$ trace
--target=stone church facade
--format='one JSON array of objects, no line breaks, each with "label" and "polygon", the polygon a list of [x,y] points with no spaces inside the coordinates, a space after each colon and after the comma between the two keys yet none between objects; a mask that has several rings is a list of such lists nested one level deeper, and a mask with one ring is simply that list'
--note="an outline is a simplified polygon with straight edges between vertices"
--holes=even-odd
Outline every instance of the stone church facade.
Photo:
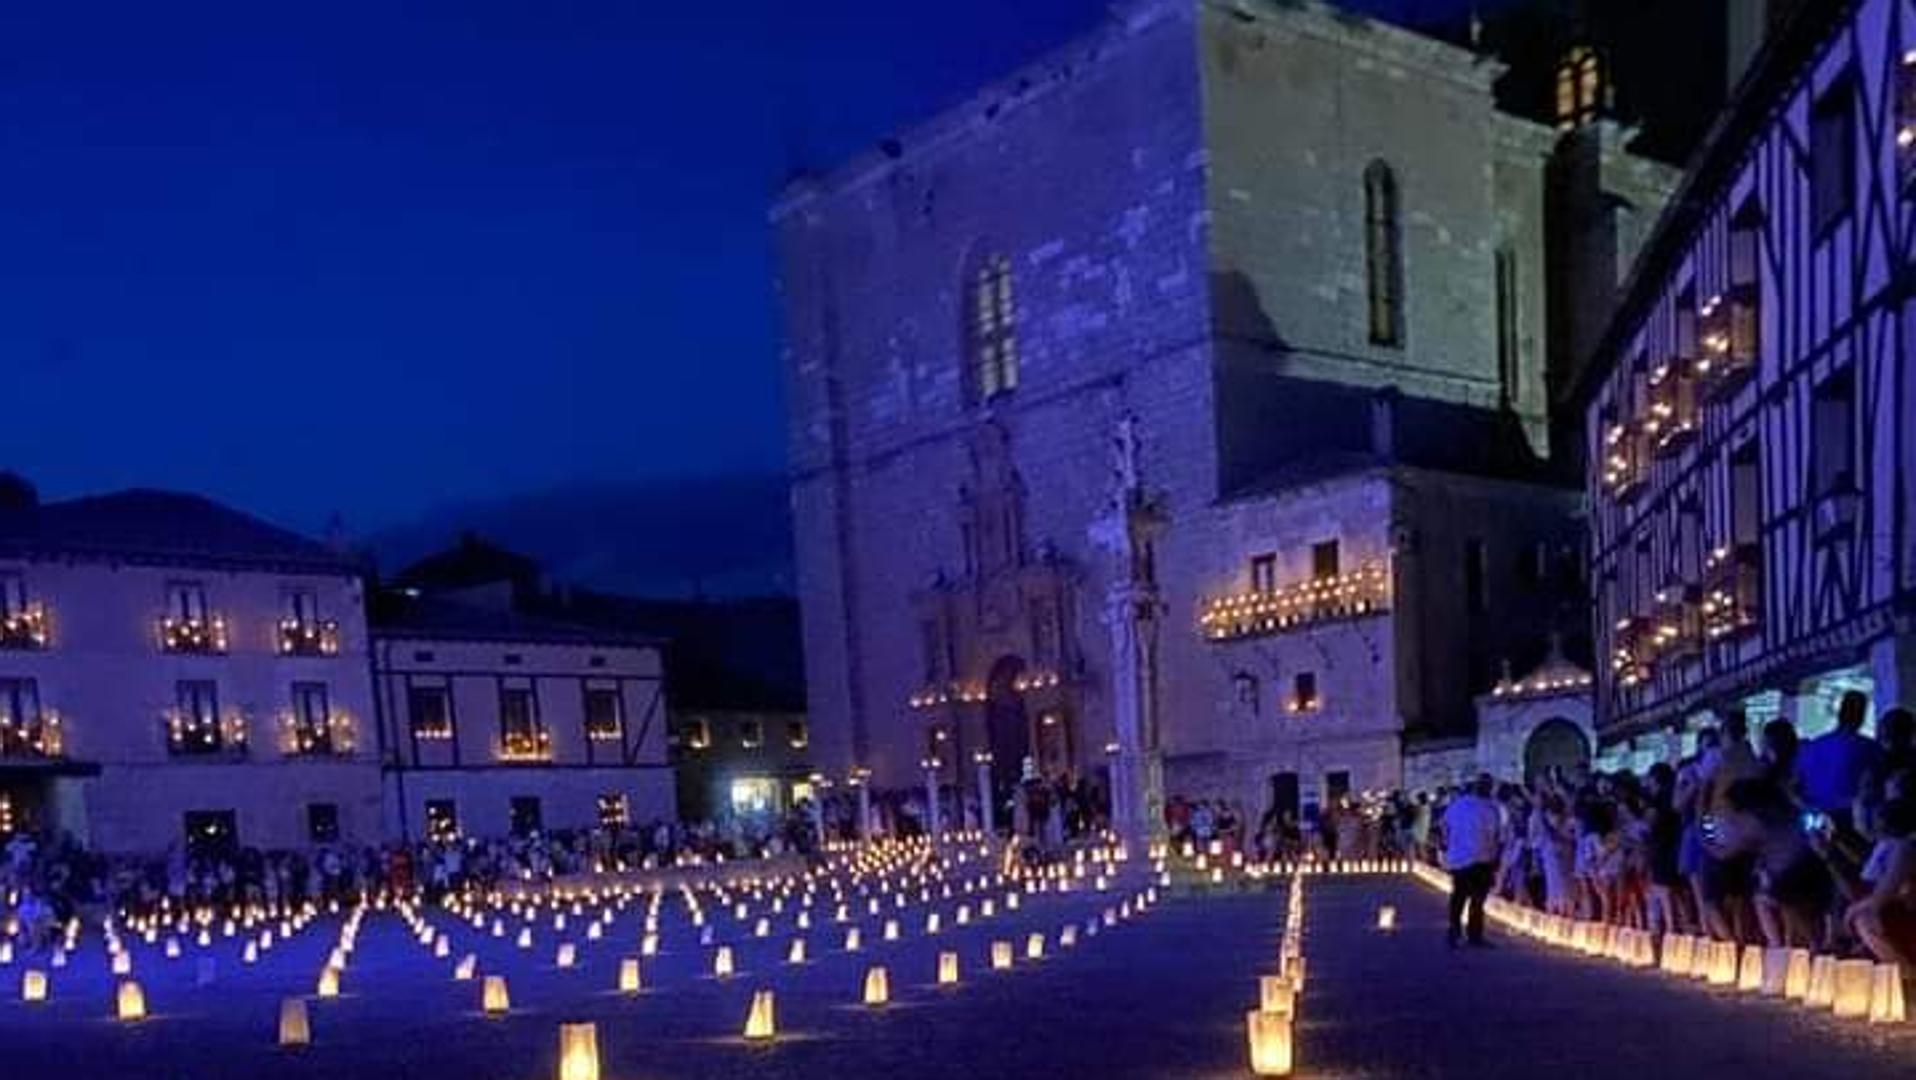
[{"label": "stone church facade", "polygon": [[[1505,661],[1535,666],[1553,629],[1581,631],[1577,494],[1549,455],[1556,370],[1545,282],[1594,275],[1612,290],[1628,258],[1633,218],[1654,216],[1669,173],[1620,153],[1607,123],[1565,133],[1498,111],[1492,95],[1499,65],[1465,50],[1313,3],[1150,1],[1118,5],[1102,26],[869,154],[788,188],[774,207],[789,382],[790,448],[813,752],[824,770],[896,791],[926,783],[968,794],[981,767],[1001,791],[1027,769],[1107,779],[1119,751],[1112,618],[1118,576],[1150,583],[1149,752],[1165,793],[1233,799],[1252,815],[1401,783],[1407,746],[1470,730],[1472,706]],[[1146,495],[1159,523],[1129,571],[1116,570],[1091,533],[1126,483]],[[1589,177],[1574,245],[1550,246],[1552,170],[1573,141]]]}]

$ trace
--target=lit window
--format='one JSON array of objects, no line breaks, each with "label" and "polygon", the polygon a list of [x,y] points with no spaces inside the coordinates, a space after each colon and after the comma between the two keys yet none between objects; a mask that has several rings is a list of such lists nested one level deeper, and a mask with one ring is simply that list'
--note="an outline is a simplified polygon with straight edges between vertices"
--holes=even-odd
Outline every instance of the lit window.
[{"label": "lit window", "polygon": [[1262,554],[1252,558],[1250,566],[1251,592],[1268,593],[1276,590],[1276,556],[1272,554]]},{"label": "lit window", "polygon": [[19,649],[42,649],[48,645],[48,626],[44,606],[29,599],[23,577],[18,574],[0,575],[0,648]]},{"label": "lit window", "polygon": [[499,702],[502,759],[511,760],[549,760],[551,755],[550,737],[539,718],[535,695],[530,687],[501,687]]},{"label": "lit window", "polygon": [[455,800],[447,799],[426,800],[425,809],[427,838],[433,842],[444,843],[456,840],[459,834],[458,819]]},{"label": "lit window", "polygon": [[1383,161],[1373,161],[1364,172],[1365,207],[1365,249],[1367,273],[1369,338],[1372,344],[1396,347],[1403,345],[1403,282],[1399,188],[1393,170]]},{"label": "lit window", "polygon": [[807,748],[809,744],[809,737],[808,724],[800,719],[788,722],[788,742],[791,748],[801,750]]},{"label": "lit window", "polygon": [[1302,671],[1294,675],[1291,708],[1292,712],[1304,712],[1315,711],[1319,706],[1318,688],[1314,672]]},{"label": "lit window", "polygon": [[1016,389],[1019,381],[1019,362],[1010,260],[1005,255],[997,254],[984,259],[969,283],[969,330],[974,390],[977,401],[986,401]]},{"label": "lit window", "polygon": [[1556,75],[1556,118],[1560,129],[1567,130],[1584,125],[1596,119],[1602,111],[1604,91],[1601,60],[1596,52],[1586,45],[1579,45],[1572,48],[1559,63]]},{"label": "lit window", "polygon": [[689,718],[682,723],[682,744],[691,749],[701,750],[709,748],[711,744],[710,724],[703,718]]},{"label": "lit window", "polygon": [[222,618],[210,611],[203,585],[197,582],[179,581],[167,585],[167,612],[160,624],[162,649],[169,652],[224,654],[227,648],[227,629]]},{"label": "lit window", "polygon": [[416,739],[435,741],[452,739],[454,734],[450,698],[447,688],[439,686],[419,686],[408,689],[408,709],[411,732]]},{"label": "lit window", "polygon": [[611,688],[588,688],[585,692],[584,703],[586,736],[592,741],[618,741],[623,735],[622,700],[618,690]]},{"label": "lit window", "polygon": [[767,777],[744,777],[732,779],[730,787],[730,802],[734,813],[753,815],[771,812],[777,808],[777,782]]},{"label": "lit window", "polygon": [[63,750],[61,730],[57,718],[50,713],[42,711],[36,680],[31,678],[0,679],[0,758],[47,758],[60,756]]},{"label": "lit window", "polygon": [[1312,580],[1321,581],[1336,578],[1340,572],[1340,544],[1338,540],[1333,539],[1313,544],[1312,549]]},{"label": "lit window", "polygon": [[741,746],[747,749],[753,749],[763,746],[763,723],[756,719],[748,719],[740,722],[740,738]]},{"label": "lit window", "polygon": [[282,594],[282,610],[279,626],[279,651],[286,655],[335,655],[339,648],[338,622],[320,618],[317,592],[311,588],[300,587],[285,589]]}]

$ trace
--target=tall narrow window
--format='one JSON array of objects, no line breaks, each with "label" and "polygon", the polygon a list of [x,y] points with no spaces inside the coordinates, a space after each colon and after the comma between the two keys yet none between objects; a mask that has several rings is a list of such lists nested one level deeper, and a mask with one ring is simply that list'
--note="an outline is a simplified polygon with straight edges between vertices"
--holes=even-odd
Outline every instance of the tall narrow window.
[{"label": "tall narrow window", "polygon": [[1601,58],[1588,45],[1578,45],[1571,48],[1559,63],[1556,76],[1556,116],[1559,130],[1569,130],[1591,122],[1601,114],[1605,96]]},{"label": "tall narrow window", "polygon": [[1268,593],[1276,590],[1276,556],[1272,554],[1260,554],[1251,559],[1250,567],[1251,591],[1259,593]]},{"label": "tall narrow window", "polygon": [[1519,336],[1517,261],[1515,252],[1508,248],[1500,248],[1494,253],[1496,341],[1501,393],[1505,404],[1516,404],[1521,394],[1521,362]]},{"label": "tall narrow window", "polygon": [[969,327],[974,390],[977,400],[986,401],[1016,389],[1019,381],[1019,363],[1011,267],[1008,256],[995,254],[986,258],[976,270],[969,284]]},{"label": "tall narrow window", "polygon": [[1846,367],[1833,374],[1815,389],[1811,417],[1811,464],[1815,495],[1823,495],[1850,492],[1856,489],[1855,460],[1855,386],[1851,370]]},{"label": "tall narrow window", "polygon": [[1820,233],[1848,213],[1853,195],[1856,160],[1854,116],[1855,78],[1846,72],[1834,81],[1816,100],[1812,109],[1810,157],[1810,200],[1813,227]]},{"label": "tall narrow window", "polygon": [[1396,347],[1403,345],[1403,310],[1401,235],[1398,186],[1393,171],[1383,161],[1373,161],[1364,173],[1369,332],[1370,341],[1374,344]]},{"label": "tall narrow window", "polygon": [[500,688],[499,703],[502,757],[508,760],[549,760],[551,752],[549,736],[539,719],[534,691],[529,687],[508,687]]},{"label": "tall narrow window", "polygon": [[617,687],[588,687],[584,692],[585,733],[589,741],[618,741],[624,737],[623,699]]},{"label": "tall narrow window", "polygon": [[1320,581],[1338,577],[1340,571],[1340,544],[1338,540],[1332,539],[1312,544],[1312,579]]},{"label": "tall narrow window", "polygon": [[1734,450],[1730,460],[1730,512],[1729,539],[1734,548],[1743,548],[1759,542],[1761,530],[1760,485],[1760,468],[1757,444],[1753,439]]}]

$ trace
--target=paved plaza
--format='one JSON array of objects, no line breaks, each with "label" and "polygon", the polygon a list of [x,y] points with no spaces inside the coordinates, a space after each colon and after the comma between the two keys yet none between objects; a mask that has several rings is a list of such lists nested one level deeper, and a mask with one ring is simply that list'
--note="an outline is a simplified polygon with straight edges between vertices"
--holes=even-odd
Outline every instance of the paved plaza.
[{"label": "paved plaza", "polygon": [[[53,976],[47,1003],[23,1004],[17,990],[23,959],[6,968],[0,1027],[8,1080],[85,1076],[175,1080],[229,1077],[554,1077],[561,1021],[595,1020],[607,1079],[802,1076],[999,1077],[1235,1077],[1247,1075],[1242,1014],[1256,1002],[1256,976],[1271,969],[1279,940],[1280,890],[1172,897],[1091,937],[1085,927],[1144,884],[1137,874],[1108,891],[1026,896],[1019,909],[976,919],[983,893],[853,915],[865,938],[859,953],[843,951],[844,928],[819,911],[804,964],[786,963],[794,918],[788,908],[767,937],[707,904],[718,943],[734,946],[739,971],[726,981],[710,975],[711,951],[670,901],[661,915],[662,952],[644,965],[646,990],[632,997],[615,992],[620,957],[636,952],[644,915],[634,902],[595,941],[540,925],[529,950],[439,913],[431,924],[450,931],[451,958],[434,958],[395,913],[367,915],[337,999],[310,998],[314,1045],[282,1050],[273,1041],[279,999],[307,995],[337,936],[337,920],[322,921],[244,967],[236,940],[215,939],[216,981],[196,986],[194,954],[169,963],[156,946],[134,943],[135,968],[153,1016],[135,1024],[112,1020],[112,979],[97,937]],[[1916,1057],[1916,1027],[1870,1028],[1503,938],[1497,950],[1451,952],[1441,940],[1442,897],[1405,877],[1310,878],[1304,948],[1312,966],[1298,1029],[1298,1074],[1354,1077],[1711,1076],[1907,1076]],[[493,1019],[479,1013],[479,983],[453,981],[451,966],[466,951],[509,982],[512,1012]],[[740,1034],[753,990],[775,990],[780,1037],[771,1045],[748,1045]],[[876,1010],[858,1004],[865,970],[877,963],[890,971],[893,1003]],[[960,954],[961,984],[934,986],[937,953]],[[989,971],[990,942],[1012,941],[1018,957],[1009,971]],[[1402,926],[1392,935],[1374,929],[1378,904],[1397,905]],[[577,942],[578,963],[560,970],[553,954],[560,939]],[[1026,937],[1046,934],[1046,957],[1027,960]],[[1060,950],[1058,932],[1078,926],[1077,945]],[[900,940],[882,941],[885,918],[900,922]],[[970,926],[953,925],[961,901],[975,912]],[[937,935],[923,932],[928,910],[943,916]]]}]

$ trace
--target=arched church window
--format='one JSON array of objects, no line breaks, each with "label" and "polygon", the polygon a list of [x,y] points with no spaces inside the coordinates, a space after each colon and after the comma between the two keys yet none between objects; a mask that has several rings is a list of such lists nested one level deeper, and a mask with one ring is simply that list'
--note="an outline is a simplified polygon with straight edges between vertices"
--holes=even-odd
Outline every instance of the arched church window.
[{"label": "arched church window", "polygon": [[1570,49],[1559,63],[1556,75],[1556,119],[1560,130],[1570,130],[1596,120],[1603,110],[1605,93],[1601,59],[1595,50],[1586,45],[1577,45]]},{"label": "arched church window", "polygon": [[971,388],[975,401],[984,402],[1016,389],[1019,381],[1019,360],[1011,267],[1009,258],[1002,254],[993,254],[983,259],[973,272],[968,285],[968,323]]},{"label": "arched church window", "polygon": [[1394,173],[1388,164],[1380,160],[1371,163],[1364,172],[1366,265],[1368,292],[1369,338],[1373,344],[1395,346],[1403,345],[1403,284],[1399,192]]}]

